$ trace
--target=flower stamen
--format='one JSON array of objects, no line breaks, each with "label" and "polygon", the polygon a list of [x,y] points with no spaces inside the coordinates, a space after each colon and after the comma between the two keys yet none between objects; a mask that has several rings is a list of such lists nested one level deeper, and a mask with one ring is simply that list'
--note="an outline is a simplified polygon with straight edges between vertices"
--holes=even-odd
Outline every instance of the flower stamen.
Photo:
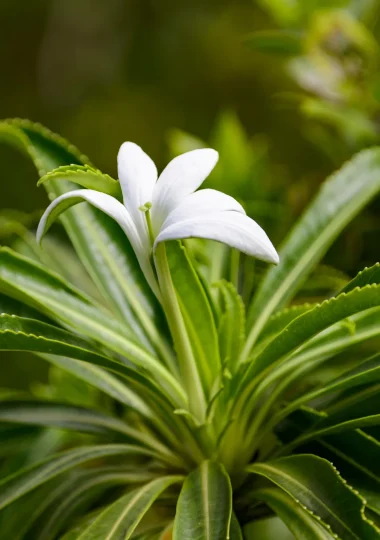
[{"label": "flower stamen", "polygon": [[152,222],[150,214],[150,210],[152,206],[152,202],[146,202],[145,204],[139,207],[139,210],[143,212],[145,215],[146,220],[151,244],[153,246],[155,238],[154,237]]}]

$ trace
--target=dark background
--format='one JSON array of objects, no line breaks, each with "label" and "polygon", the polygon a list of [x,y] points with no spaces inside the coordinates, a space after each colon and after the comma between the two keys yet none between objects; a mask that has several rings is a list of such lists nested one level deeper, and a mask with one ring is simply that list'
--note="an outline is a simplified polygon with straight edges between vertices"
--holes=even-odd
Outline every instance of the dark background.
[{"label": "dark background", "polygon": [[[168,151],[166,142],[169,130],[176,127],[207,139],[218,114],[225,109],[235,110],[249,135],[265,134],[270,142],[271,159],[290,168],[293,183],[312,170],[328,168],[311,144],[304,140],[296,111],[276,106],[276,93],[292,89],[294,85],[284,72],[282,59],[251,51],[242,40],[252,30],[273,27],[274,23],[268,14],[251,0],[106,0],[31,0],[27,1],[0,0],[0,62],[1,68],[0,117],[25,117],[42,123],[67,138],[92,158],[99,168],[115,175],[117,150],[124,140],[132,140],[143,146],[162,167],[168,160]],[[2,207],[13,207],[29,211],[45,205],[46,200],[42,189],[33,189],[36,177],[25,164],[16,164],[8,149],[1,148],[2,178],[0,193]]]}]

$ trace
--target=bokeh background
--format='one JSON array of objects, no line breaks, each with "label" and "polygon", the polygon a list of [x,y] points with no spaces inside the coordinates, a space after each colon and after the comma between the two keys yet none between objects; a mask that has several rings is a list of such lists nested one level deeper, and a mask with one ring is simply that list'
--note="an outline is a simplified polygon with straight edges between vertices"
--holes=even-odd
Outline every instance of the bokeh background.
[{"label": "bokeh background", "polygon": [[[175,154],[203,144],[213,145],[221,152],[221,165],[209,182],[243,201],[251,215],[267,228],[276,246],[327,176],[360,149],[379,143],[380,103],[379,2],[375,0],[135,0],[28,0],[0,0],[0,62],[1,68],[0,117],[25,117],[44,124],[73,142],[103,171],[116,176],[116,153],[122,141],[131,140],[143,146],[161,168]],[[32,215],[31,226],[47,202],[44,190],[36,187],[37,176],[30,163],[8,148],[0,147],[1,178],[0,189],[1,207]],[[378,258],[379,218],[379,201],[375,201],[348,228],[327,255],[326,262],[350,275]],[[45,366],[37,360],[23,361],[15,354],[7,356],[9,367],[0,377],[0,386],[20,386],[45,379]],[[2,230],[0,241],[9,242],[8,232]]]}]

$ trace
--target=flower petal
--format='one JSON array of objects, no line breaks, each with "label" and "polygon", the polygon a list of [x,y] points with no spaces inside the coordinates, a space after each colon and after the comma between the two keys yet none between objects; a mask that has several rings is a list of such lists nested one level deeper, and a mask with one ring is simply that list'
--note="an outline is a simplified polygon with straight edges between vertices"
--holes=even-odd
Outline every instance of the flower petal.
[{"label": "flower petal", "polygon": [[234,211],[227,211],[223,212],[216,212],[200,216],[196,218],[179,221],[169,226],[162,229],[155,242],[154,249],[158,243],[168,240],[181,239],[195,237],[209,239],[218,241],[249,255],[268,262],[276,264],[279,262],[278,254],[263,229],[253,220],[244,214]]},{"label": "flower petal", "polygon": [[123,200],[124,204],[129,211],[137,227],[143,242],[147,249],[149,242],[149,236],[145,216],[138,208],[148,202],[152,202],[153,194],[153,190],[157,180],[157,169],[151,158],[137,145],[131,142],[124,142],[121,147],[118,154],[118,173],[123,195]]},{"label": "flower petal", "polygon": [[216,165],[218,158],[218,154],[215,150],[209,149],[198,149],[181,155],[175,158],[169,163],[160,176],[155,186],[153,194],[152,219],[154,231],[157,234],[165,220],[168,216],[182,200],[190,194],[197,190]]},{"label": "flower petal", "polygon": [[157,168],[152,160],[137,144],[130,142],[124,142],[121,146],[118,155],[118,171],[119,179],[123,193],[124,203],[127,207],[132,206],[136,210],[147,202],[152,202],[153,189],[157,180]]},{"label": "flower petal", "polygon": [[141,268],[144,273],[147,280],[153,291],[158,295],[158,289],[156,281],[149,259],[149,254],[142,244],[135,224],[128,211],[123,204],[113,197],[107,194],[93,190],[84,189],[67,192],[55,199],[48,207],[44,213],[39,223],[37,230],[37,242],[40,243],[44,235],[59,215],[69,208],[81,202],[87,202],[91,204],[108,215],[118,223],[128,238],[135,252]]},{"label": "flower petal", "polygon": [[189,195],[172,211],[166,219],[161,229],[163,229],[175,223],[189,219],[197,218],[203,215],[216,212],[227,211],[234,211],[245,214],[245,210],[243,208],[234,198],[219,191],[211,189],[204,189]]}]

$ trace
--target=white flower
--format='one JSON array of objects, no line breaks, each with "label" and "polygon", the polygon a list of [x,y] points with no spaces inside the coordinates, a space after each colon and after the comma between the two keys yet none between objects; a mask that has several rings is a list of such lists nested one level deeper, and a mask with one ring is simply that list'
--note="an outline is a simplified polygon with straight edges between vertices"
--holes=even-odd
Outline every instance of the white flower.
[{"label": "white flower", "polygon": [[279,263],[278,254],[264,231],[257,223],[247,216],[241,205],[232,197],[212,189],[197,190],[213,169],[218,159],[218,153],[211,149],[199,149],[184,154],[173,159],[158,178],[156,166],[148,155],[137,144],[126,142],[121,146],[118,156],[118,169],[124,204],[107,194],[89,189],[74,190],[55,199],[46,210],[38,226],[37,238],[39,242],[55,218],[66,209],[80,202],[86,201],[104,212],[117,221],[127,236],[135,252],[142,270],[153,291],[158,295],[158,288],[152,265],[152,256],[158,243],[170,240],[195,237],[215,240],[224,243],[245,253],[271,263]]}]

